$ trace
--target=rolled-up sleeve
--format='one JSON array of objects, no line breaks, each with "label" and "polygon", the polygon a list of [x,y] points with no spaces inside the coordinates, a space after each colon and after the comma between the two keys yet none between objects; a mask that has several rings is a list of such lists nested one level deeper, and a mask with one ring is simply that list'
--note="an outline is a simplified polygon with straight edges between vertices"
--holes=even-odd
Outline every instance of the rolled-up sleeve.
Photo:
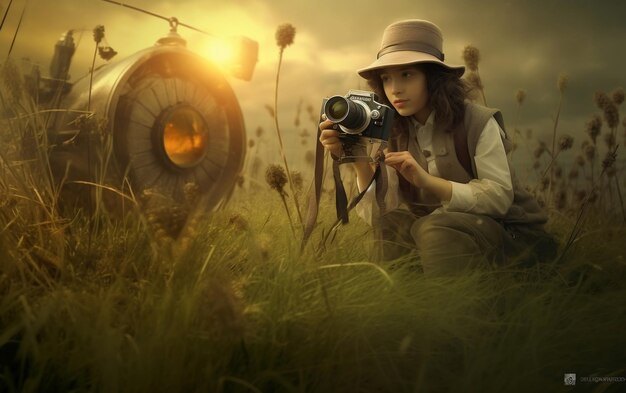
[{"label": "rolled-up sleeve", "polygon": [[[380,212],[378,205],[376,202],[376,183],[375,179],[365,193],[363,197],[355,207],[357,213],[365,222],[371,226],[374,218],[379,216]],[[399,206],[398,185],[398,179],[396,170],[384,164],[384,168],[387,172],[388,187],[384,198],[386,211],[394,210]]]},{"label": "rolled-up sleeve", "polygon": [[455,211],[489,215],[495,217],[501,217],[506,214],[513,202],[513,190],[509,165],[502,140],[505,134],[493,117],[486,124],[478,140],[475,156],[476,172],[477,178],[466,184],[452,181],[452,195],[451,200],[442,202],[443,210],[448,211]]}]

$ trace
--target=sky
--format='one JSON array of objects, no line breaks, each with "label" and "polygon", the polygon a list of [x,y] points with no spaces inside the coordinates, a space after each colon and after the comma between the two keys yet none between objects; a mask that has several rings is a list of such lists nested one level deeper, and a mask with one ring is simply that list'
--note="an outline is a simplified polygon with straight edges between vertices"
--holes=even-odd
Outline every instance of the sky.
[{"label": "sky", "polygon": [[[254,137],[257,127],[263,127],[267,135],[275,133],[273,121],[264,105],[273,103],[278,54],[274,34],[278,25],[290,22],[296,29],[295,41],[284,52],[279,85],[279,119],[289,158],[296,161],[303,156],[302,151],[313,147],[315,126],[303,112],[299,128],[293,125],[299,103],[313,106],[318,112],[323,97],[347,93],[348,89],[366,87],[355,71],[375,60],[384,27],[397,20],[412,18],[426,19],[437,24],[443,31],[445,60],[451,64],[463,65],[462,52],[466,45],[476,46],[482,55],[479,66],[488,105],[502,110],[508,130],[530,128],[542,139],[550,141],[559,95],[556,82],[561,74],[567,74],[569,82],[563,100],[558,132],[572,134],[578,147],[584,136],[585,122],[595,113],[599,113],[592,100],[595,91],[610,92],[618,87],[626,87],[626,2],[618,0],[534,0],[528,1],[484,0],[387,0],[383,1],[291,0],[127,0],[123,2],[167,17],[175,16],[182,22],[219,36],[245,35],[259,42],[259,58],[252,80],[247,82],[228,77],[241,105],[249,135]],[[97,25],[104,25],[107,43],[118,52],[115,62],[149,46],[168,32],[168,23],[160,19],[99,0],[13,0],[0,36],[1,56],[6,56],[23,10],[24,16],[10,56],[15,59],[27,58],[47,72],[55,42],[64,31],[71,29],[78,31],[79,43],[70,71],[73,80],[89,71],[94,44],[90,32]],[[180,27],[179,32],[188,42],[189,49],[207,54],[211,37]],[[263,148],[268,159],[277,156],[277,145],[272,138]],[[515,95],[520,88],[526,91],[526,100],[518,111]],[[309,129],[311,141],[304,145],[299,135],[304,127]],[[0,10],[3,15],[10,1],[0,0]]]}]

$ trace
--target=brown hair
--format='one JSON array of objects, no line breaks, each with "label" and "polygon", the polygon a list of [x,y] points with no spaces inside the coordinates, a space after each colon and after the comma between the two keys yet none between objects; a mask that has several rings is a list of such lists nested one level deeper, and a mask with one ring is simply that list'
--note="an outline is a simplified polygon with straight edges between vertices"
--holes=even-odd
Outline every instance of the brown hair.
[{"label": "brown hair", "polygon": [[[410,65],[419,69],[425,74],[428,96],[428,104],[434,108],[435,112],[435,123],[450,133],[457,125],[463,121],[465,113],[465,101],[471,88],[464,80],[460,78],[454,73],[437,64],[431,63],[418,63]],[[380,70],[374,74],[374,77],[368,80],[369,87],[378,95],[379,101],[393,107],[386,96],[380,77]],[[396,113],[396,118],[393,135],[408,129],[409,125],[408,119]]]}]

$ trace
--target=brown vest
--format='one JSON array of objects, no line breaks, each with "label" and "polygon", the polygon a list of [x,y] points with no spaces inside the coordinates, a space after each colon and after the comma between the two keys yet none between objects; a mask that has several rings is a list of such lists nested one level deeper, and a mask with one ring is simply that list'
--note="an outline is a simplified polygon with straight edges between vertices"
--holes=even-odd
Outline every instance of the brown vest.
[{"label": "brown vest", "polygon": [[[494,117],[506,135],[502,114],[499,110],[482,106],[471,102],[466,102],[464,122],[451,132],[447,132],[439,128],[436,123],[433,132],[432,147],[436,165],[442,178],[461,183],[467,183],[471,180],[476,178],[476,167],[474,159],[477,144],[481,133],[490,117]],[[512,145],[507,135],[503,141],[511,174],[514,197],[512,205],[505,216],[498,220],[504,223],[513,224],[544,224],[547,220],[547,215],[539,205],[531,194],[520,185],[507,155],[511,151]],[[402,175],[398,174],[401,201],[415,214],[422,216],[431,212],[441,205],[437,197],[433,194],[413,186]],[[390,139],[390,151],[409,151],[408,132],[401,132]],[[411,152],[417,162],[426,169],[426,158],[420,150]]]}]

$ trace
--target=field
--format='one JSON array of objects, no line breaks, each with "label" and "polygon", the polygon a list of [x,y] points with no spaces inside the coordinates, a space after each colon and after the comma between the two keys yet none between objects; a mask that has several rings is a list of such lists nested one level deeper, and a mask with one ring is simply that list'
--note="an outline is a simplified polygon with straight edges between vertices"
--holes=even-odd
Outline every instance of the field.
[{"label": "field", "polygon": [[[45,134],[35,109],[18,86],[11,87],[11,66],[3,68],[2,108],[6,115],[0,134],[0,391],[15,392],[71,391],[256,392],[467,392],[518,392],[569,391],[563,380],[565,373],[599,377],[626,376],[626,339],[623,333],[626,314],[623,201],[624,173],[619,160],[600,162],[593,131],[581,148],[582,163],[575,160],[567,177],[557,165],[556,147],[539,144],[534,157],[552,157],[529,170],[539,175],[535,192],[551,213],[548,229],[562,242],[559,257],[530,267],[484,268],[459,278],[426,278],[413,260],[400,260],[392,266],[371,261],[368,250],[371,233],[356,216],[322,247],[322,239],[333,221],[334,207],[330,192],[323,192],[318,228],[303,253],[285,210],[296,223],[291,190],[284,200],[262,180],[245,178],[226,207],[212,214],[186,210],[184,206],[161,204],[143,211],[139,196],[131,196],[123,216],[110,215],[99,197],[92,215],[85,209],[60,208],[59,189],[49,171]],[[579,383],[575,391],[618,392],[625,383]],[[616,125],[608,131],[606,153],[616,152]],[[23,140],[36,140],[34,152],[24,160]],[[566,138],[558,138],[561,151],[573,148]],[[518,143],[534,146],[531,134]],[[114,191],[98,188],[101,195]],[[305,192],[295,190],[301,201]]]}]

